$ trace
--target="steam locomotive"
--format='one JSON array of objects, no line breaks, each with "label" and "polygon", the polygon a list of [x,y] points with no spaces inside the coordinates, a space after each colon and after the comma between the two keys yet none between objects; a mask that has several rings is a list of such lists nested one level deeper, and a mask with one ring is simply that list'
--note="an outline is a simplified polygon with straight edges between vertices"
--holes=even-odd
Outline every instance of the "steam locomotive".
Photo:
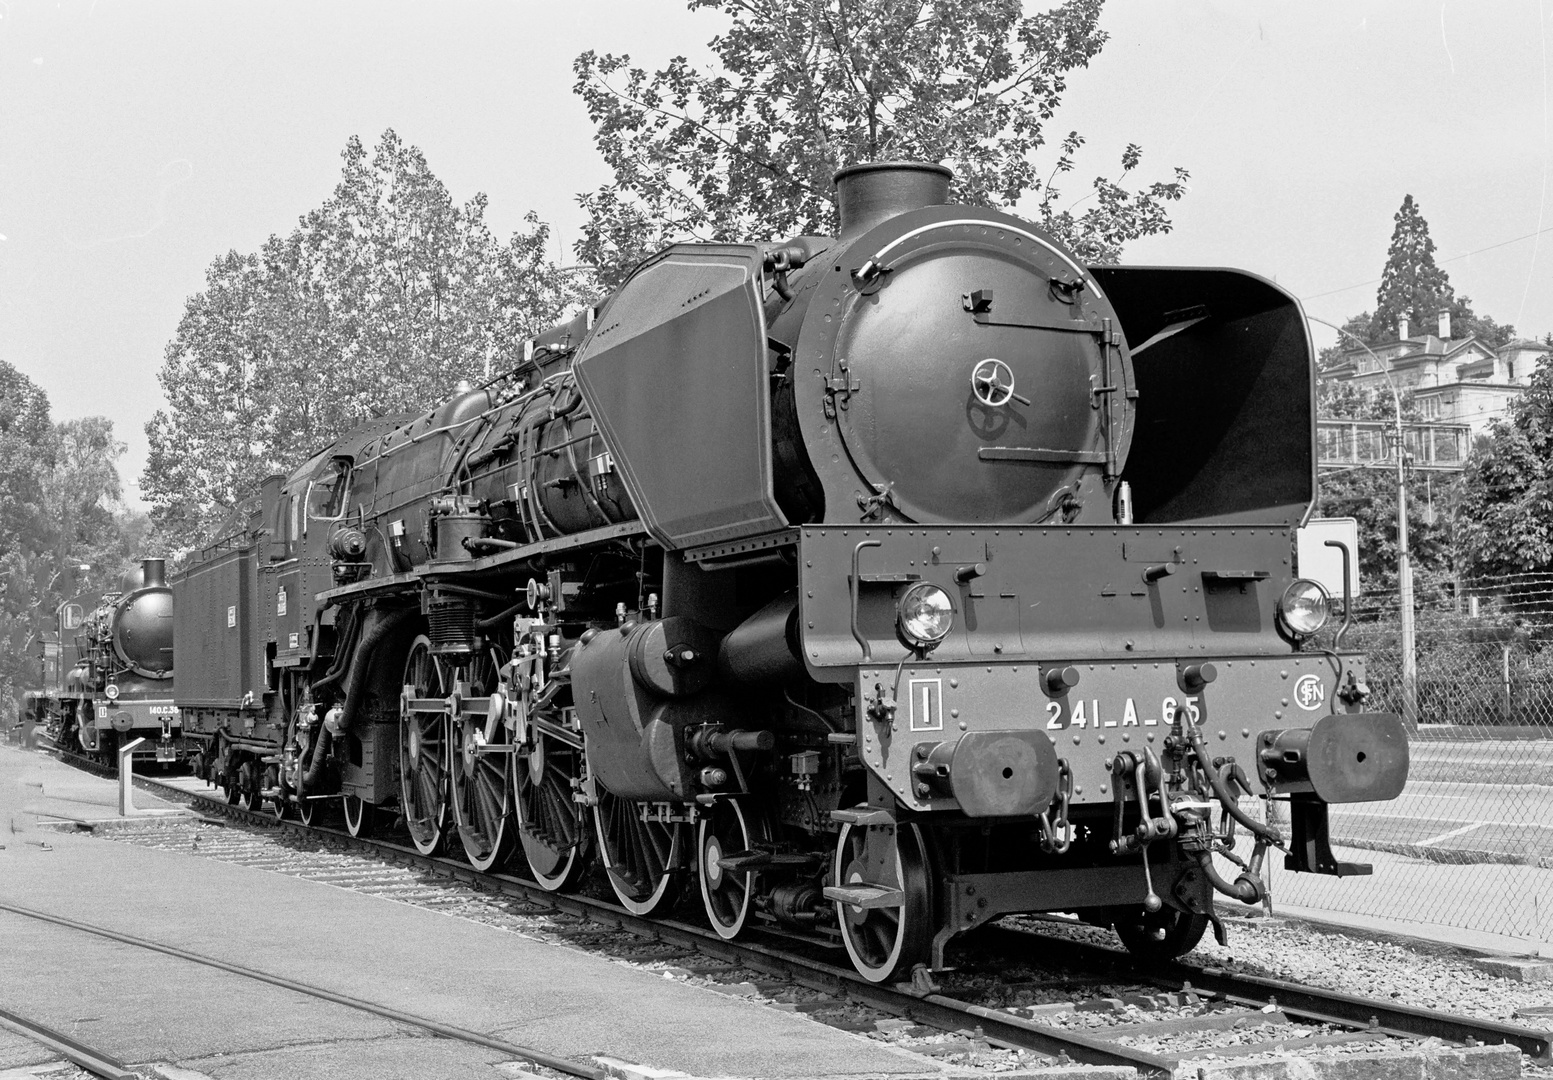
[{"label": "steam locomotive", "polygon": [[132,755],[136,762],[180,763],[186,757],[179,715],[173,700],[173,597],[165,578],[165,560],[145,559],[140,567],[126,575],[119,588],[66,601],[55,613],[56,628],[41,640],[42,686],[25,694],[23,723],[45,732],[56,746],[112,763],[121,747],[135,743]]},{"label": "steam locomotive", "polygon": [[[950,171],[933,164],[856,165],[837,174],[840,233],[775,243],[676,244],[643,262],[618,291],[523,345],[521,365],[422,414],[368,423],[278,478],[176,576],[177,707],[202,769],[235,800],[309,818],[338,805],[352,834],[400,820],[424,854],[451,844],[482,870],[513,860],[546,889],[569,889],[595,863],[629,911],[659,914],[693,891],[723,937],[771,926],[841,943],[862,975],[879,982],[942,966],[952,937],[1013,912],[1066,911],[1111,926],[1136,954],[1165,959],[1192,949],[1215,918],[1215,892],[1252,904],[1265,899],[1264,857],[1278,848],[1293,871],[1367,873],[1332,854],[1327,805],[1396,797],[1408,774],[1408,744],[1397,716],[1367,711],[1363,657],[1309,646],[1328,617],[1328,592],[1295,574],[1294,535],[1313,503],[1315,422],[1312,350],[1298,302],[1269,281],[1235,270],[1082,265],[1041,229],[1004,212],[947,203]],[[1279,815],[1248,812],[1254,799],[1275,800]]]}]

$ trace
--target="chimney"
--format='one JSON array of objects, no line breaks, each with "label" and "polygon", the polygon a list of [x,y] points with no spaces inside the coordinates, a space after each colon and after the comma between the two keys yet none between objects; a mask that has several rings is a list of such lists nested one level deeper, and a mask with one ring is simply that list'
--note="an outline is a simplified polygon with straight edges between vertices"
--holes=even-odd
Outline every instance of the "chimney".
[{"label": "chimney", "polygon": [[1438,315],[1438,336],[1443,340],[1451,340],[1451,318],[1449,310],[1446,310],[1441,310]]},{"label": "chimney", "polygon": [[946,204],[948,197],[948,187],[953,175],[951,170],[939,164],[910,162],[881,162],[855,165],[840,170],[834,175],[840,220],[839,239],[852,240],[891,217],[923,207]]},{"label": "chimney", "polygon": [[165,558],[146,558],[141,561],[145,588],[160,588],[166,586],[165,569]]},{"label": "chimney", "polygon": [[1408,309],[1401,312],[1398,317],[1398,338],[1404,340],[1409,338],[1410,334],[1410,328],[1411,310]]}]

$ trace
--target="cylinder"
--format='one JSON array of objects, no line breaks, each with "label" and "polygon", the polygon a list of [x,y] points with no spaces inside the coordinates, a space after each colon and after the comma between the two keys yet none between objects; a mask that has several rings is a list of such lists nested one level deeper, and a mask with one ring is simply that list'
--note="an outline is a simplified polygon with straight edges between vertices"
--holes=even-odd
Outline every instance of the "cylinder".
[{"label": "cylinder", "polygon": [[915,162],[880,162],[854,165],[840,170],[834,175],[840,223],[839,237],[844,240],[854,239],[889,218],[913,210],[947,203],[952,171],[939,164]]},{"label": "cylinder", "polygon": [[799,655],[798,628],[798,601],[796,596],[788,595],[772,601],[734,629],[722,642],[719,651],[719,666],[726,677],[735,682],[754,684],[772,684],[786,682],[805,674]]}]

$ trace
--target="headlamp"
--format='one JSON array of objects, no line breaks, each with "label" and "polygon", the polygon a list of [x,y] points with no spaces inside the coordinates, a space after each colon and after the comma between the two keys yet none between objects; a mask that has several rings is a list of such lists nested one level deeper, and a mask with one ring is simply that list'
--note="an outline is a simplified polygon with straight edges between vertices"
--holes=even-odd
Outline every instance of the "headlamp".
[{"label": "headlamp", "polygon": [[953,625],[954,612],[950,597],[944,590],[930,583],[919,582],[907,589],[898,602],[898,628],[903,639],[914,648],[926,650],[938,645],[948,634]]},{"label": "headlamp", "polygon": [[1327,620],[1330,610],[1330,598],[1325,588],[1317,582],[1307,579],[1295,579],[1284,592],[1279,602],[1278,613],[1286,628],[1294,635],[1307,637],[1319,631]]}]

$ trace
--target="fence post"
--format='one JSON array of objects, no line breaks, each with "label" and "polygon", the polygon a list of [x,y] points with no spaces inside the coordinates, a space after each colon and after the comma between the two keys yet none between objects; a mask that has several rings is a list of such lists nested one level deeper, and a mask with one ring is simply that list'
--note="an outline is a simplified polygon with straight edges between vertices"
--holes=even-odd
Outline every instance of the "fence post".
[{"label": "fence post", "polygon": [[132,759],[133,751],[146,740],[142,738],[136,738],[118,749],[119,814],[122,818],[132,816],[136,813],[132,800],[132,782],[133,770]]},{"label": "fence post", "polygon": [[1502,646],[1502,684],[1504,696],[1505,718],[1505,724],[1514,723],[1513,703],[1511,687],[1511,666],[1510,661],[1512,645],[1507,643]]}]

